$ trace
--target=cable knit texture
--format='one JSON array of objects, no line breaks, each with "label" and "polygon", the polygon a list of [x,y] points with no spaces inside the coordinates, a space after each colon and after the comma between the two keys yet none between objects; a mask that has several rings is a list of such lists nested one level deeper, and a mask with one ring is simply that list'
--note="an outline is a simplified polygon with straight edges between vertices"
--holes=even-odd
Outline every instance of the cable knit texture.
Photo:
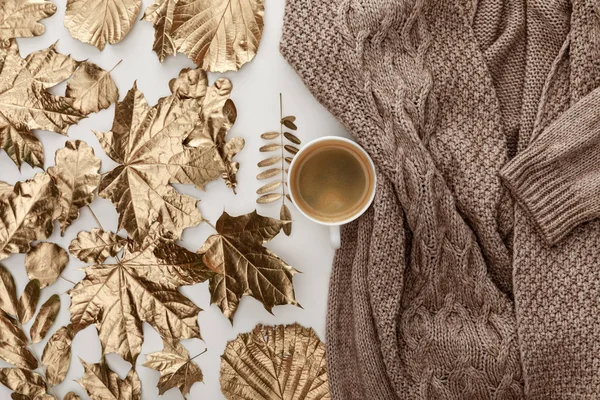
[{"label": "cable knit texture", "polygon": [[327,352],[332,395],[335,400],[452,399],[592,399],[600,397],[600,226],[600,84],[600,4],[596,0],[287,0],[281,51],[318,100],[338,118],[375,160],[379,182],[373,206],[361,219],[343,228],[341,249],[337,252],[331,277],[327,327]]}]

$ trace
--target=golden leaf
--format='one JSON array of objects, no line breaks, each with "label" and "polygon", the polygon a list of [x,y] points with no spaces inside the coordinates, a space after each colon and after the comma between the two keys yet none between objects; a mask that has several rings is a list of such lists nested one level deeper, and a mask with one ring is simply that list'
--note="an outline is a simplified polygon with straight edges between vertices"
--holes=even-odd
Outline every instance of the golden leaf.
[{"label": "golden leaf", "polygon": [[18,301],[17,299],[15,283],[11,273],[0,263],[0,310],[13,317],[17,316]]},{"label": "golden leaf", "polygon": [[292,221],[291,213],[289,209],[286,205],[287,204],[283,203],[280,210],[280,220],[283,221],[289,221],[289,223],[283,225],[283,229],[284,233],[289,237],[292,231],[292,225],[291,221]]},{"label": "golden leaf", "polygon": [[72,37],[81,41],[93,45],[102,51],[107,43],[112,44],[120,42],[130,31],[140,11],[142,2],[141,0],[67,0],[66,10],[64,24],[69,31]]},{"label": "golden leaf", "polygon": [[35,357],[28,348],[28,340],[25,334],[15,320],[3,312],[0,312],[0,359],[1,359],[17,367],[34,370],[38,367],[38,363]]},{"label": "golden leaf", "polygon": [[107,108],[118,100],[118,90],[115,83],[110,75],[112,71],[106,71],[95,64],[86,61],[81,64],[67,84],[66,92],[66,96],[73,99],[73,107],[85,114],[96,112]]},{"label": "golden leaf", "polygon": [[28,396],[20,393],[14,392],[10,395],[13,400],[55,400],[57,399],[53,396],[46,393],[40,395],[32,396]]},{"label": "golden leaf", "polygon": [[285,138],[289,140],[291,142],[297,145],[299,145],[301,144],[301,140],[295,135],[289,132],[285,132],[284,134]]},{"label": "golden leaf", "polygon": [[69,257],[66,251],[55,243],[43,242],[32,247],[30,251],[26,254],[25,261],[25,268],[29,279],[38,279],[41,288],[51,285],[56,281],[68,263]]},{"label": "golden leaf", "polygon": [[207,280],[215,274],[202,263],[202,257],[179,246],[170,240],[162,238],[154,228],[140,245],[129,242],[120,261],[116,264],[93,265],[85,269],[86,277],[71,290],[71,320],[75,333],[93,324],[97,327],[104,354],[114,352],[133,363],[139,354],[143,340],[142,321],[148,322],[162,337],[178,339],[200,337],[197,315],[201,310],[177,290],[179,286],[196,284]]},{"label": "golden leaf", "polygon": [[89,232],[82,231],[78,234],[76,239],[72,241],[69,247],[69,252],[82,261],[88,263],[96,263],[101,264],[109,257],[113,257],[126,245],[127,240],[111,232],[106,232],[96,227]]},{"label": "golden leaf", "polygon": [[289,129],[293,130],[297,130],[297,126],[294,124],[295,118],[296,117],[286,117],[281,120],[282,124]]},{"label": "golden leaf", "polygon": [[163,350],[158,352],[148,354],[143,366],[159,371],[161,375],[157,385],[160,396],[168,390],[177,386],[183,396],[189,393],[191,387],[194,383],[203,381],[203,375],[199,366],[190,359],[189,353],[181,343],[165,340]]},{"label": "golden leaf", "polygon": [[249,295],[260,301],[270,313],[273,306],[288,304],[298,305],[295,299],[294,290],[292,281],[293,277],[298,271],[287,264],[279,257],[262,245],[277,235],[284,224],[278,220],[261,216],[255,211],[249,214],[233,217],[224,212],[217,222],[216,227],[218,234],[212,235],[208,238],[198,253],[203,254],[204,263],[209,267],[220,272],[210,279],[209,287],[211,294],[211,303],[215,303],[230,320],[232,320],[242,296]]},{"label": "golden leaf", "polygon": [[270,132],[266,132],[262,134],[261,133],[261,138],[265,140],[272,140],[280,137],[281,133],[280,132],[272,131]]},{"label": "golden leaf", "polygon": [[13,253],[23,253],[29,250],[31,241],[46,239],[52,234],[59,193],[51,177],[43,172],[35,175],[33,179],[15,184],[12,192],[0,199],[0,261]]},{"label": "golden leaf", "polygon": [[21,324],[25,324],[34,316],[40,296],[41,291],[40,288],[40,284],[38,280],[34,279],[34,280],[29,281],[20,297],[18,305],[18,318]]},{"label": "golden leaf", "polygon": [[20,37],[32,37],[41,35],[45,32],[45,28],[43,24],[39,23],[39,20],[52,16],[56,11],[56,7],[52,2],[44,0],[5,0],[0,3],[0,47],[6,47],[9,39]]},{"label": "golden leaf", "polygon": [[46,366],[46,378],[50,387],[57,385],[63,382],[69,369],[71,360],[71,345],[74,333],[71,324],[62,327],[51,336],[43,351],[41,362]]},{"label": "golden leaf", "polygon": [[263,194],[268,193],[280,187],[282,183],[282,181],[278,180],[277,181],[273,181],[262,186],[257,190],[257,194]]},{"label": "golden leaf", "polygon": [[89,395],[92,400],[141,400],[141,383],[137,374],[133,369],[129,372],[125,379],[120,379],[118,375],[109,368],[104,359],[97,364],[89,364],[81,359],[84,369],[84,376],[77,382],[82,385]]},{"label": "golden leaf", "polygon": [[13,191],[13,186],[5,182],[1,181],[0,182],[0,200],[4,199],[5,197]]},{"label": "golden leaf", "polygon": [[67,79],[77,67],[78,63],[70,57],[57,53],[54,45],[46,49],[35,52],[22,59],[16,47],[4,54],[0,77],[0,146],[19,167],[24,162],[34,167],[44,168],[44,156],[41,144],[31,130],[45,130],[65,134],[71,125],[81,120],[85,115],[73,108],[71,99],[53,95],[47,89]]},{"label": "golden leaf", "polygon": [[263,30],[264,0],[239,0],[234,2],[225,0],[155,0],[147,9],[143,19],[152,23],[155,29],[155,40],[153,48],[162,63],[167,55],[174,54],[178,51],[185,54],[204,70],[215,72],[223,72],[231,70],[238,70],[246,63],[252,60],[256,54]]},{"label": "golden leaf", "polygon": [[277,175],[282,171],[278,168],[272,168],[267,170],[266,170],[258,174],[257,177],[258,180],[267,179]]},{"label": "golden leaf", "polygon": [[32,343],[37,343],[42,341],[55,321],[60,309],[61,301],[60,303],[60,298],[57,294],[53,294],[41,307],[39,312],[31,328],[30,333]]},{"label": "golden leaf", "polygon": [[80,400],[80,396],[79,396],[73,392],[68,392],[63,399],[64,400]]},{"label": "golden leaf", "polygon": [[300,150],[296,147],[291,145],[285,145],[284,147],[286,151],[294,155],[298,153],[297,152]]},{"label": "golden leaf", "polygon": [[100,174],[101,160],[95,156],[94,150],[82,141],[79,140],[75,141],[67,141],[64,148],[57,150],[55,157],[55,166],[48,169],[48,174],[53,177],[60,192],[59,204],[62,210],[59,219],[61,226],[61,234],[64,234],[65,230],[73,221],[79,217],[79,209],[93,202],[94,196],[94,192],[98,187],[101,178]]},{"label": "golden leaf", "polygon": [[44,380],[40,375],[27,369],[15,368],[0,368],[0,383],[12,390],[20,394],[33,398],[44,395],[46,392]]},{"label": "golden leaf", "polygon": [[251,333],[242,333],[234,340],[228,343],[221,358],[221,372],[220,377],[221,389],[226,398],[232,400],[254,400],[258,399],[281,400],[319,400],[332,399],[329,391],[325,353],[325,347],[312,328],[306,328],[297,324],[272,326],[257,325]]},{"label": "golden leaf", "polygon": [[257,204],[266,204],[271,203],[283,197],[283,193],[271,193],[260,196],[257,200]]},{"label": "golden leaf", "polygon": [[278,156],[274,156],[276,157],[270,157],[261,161],[257,164],[258,167],[262,167],[271,166],[281,162],[282,157]]}]

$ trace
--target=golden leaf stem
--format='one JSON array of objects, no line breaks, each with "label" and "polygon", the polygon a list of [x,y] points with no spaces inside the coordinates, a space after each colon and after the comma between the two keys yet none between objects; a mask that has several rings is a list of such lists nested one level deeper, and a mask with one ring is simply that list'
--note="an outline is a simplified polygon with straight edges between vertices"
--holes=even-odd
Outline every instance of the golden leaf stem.
[{"label": "golden leaf stem", "polygon": [[203,222],[204,222],[214,229],[216,232],[217,230],[217,229],[215,225],[208,220],[204,219],[203,218]]},{"label": "golden leaf stem", "polygon": [[282,186],[282,204],[286,205],[285,204],[285,185],[286,181],[285,176],[285,162],[284,149],[283,130],[283,126],[282,119],[283,121],[282,102],[282,94],[281,92],[279,97],[280,109],[280,131],[281,153],[281,162],[282,178],[283,182],[281,186]]},{"label": "golden leaf stem", "polygon": [[90,206],[91,205],[88,205],[86,206],[91,213],[98,226],[98,227],[104,231],[104,228],[103,228],[101,223],[97,217],[93,210]]},{"label": "golden leaf stem", "polygon": [[76,282],[73,281],[61,275],[59,275],[59,277],[68,282],[72,284],[72,285],[76,285]]},{"label": "golden leaf stem", "polygon": [[190,362],[191,361],[200,356],[204,354],[208,351],[208,348],[205,349],[200,353],[190,358]]}]

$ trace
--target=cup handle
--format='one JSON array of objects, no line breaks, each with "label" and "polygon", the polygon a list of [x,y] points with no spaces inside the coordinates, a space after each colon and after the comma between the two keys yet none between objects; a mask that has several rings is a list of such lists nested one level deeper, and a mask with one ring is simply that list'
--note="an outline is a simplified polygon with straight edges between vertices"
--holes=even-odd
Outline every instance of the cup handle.
[{"label": "cup handle", "polygon": [[330,226],[330,243],[331,247],[335,250],[339,249],[341,245],[340,230],[340,226]]}]

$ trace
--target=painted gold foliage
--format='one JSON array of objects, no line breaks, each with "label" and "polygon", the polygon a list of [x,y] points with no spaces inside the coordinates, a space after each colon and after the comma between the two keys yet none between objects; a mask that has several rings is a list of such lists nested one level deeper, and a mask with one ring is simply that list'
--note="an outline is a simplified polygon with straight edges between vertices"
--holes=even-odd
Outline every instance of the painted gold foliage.
[{"label": "painted gold foliage", "polygon": [[40,35],[45,32],[45,26],[38,21],[51,16],[56,12],[56,5],[50,1],[44,0],[3,0],[0,4],[0,47],[7,47],[10,39],[21,37],[32,37]]},{"label": "painted gold foliage", "polygon": [[251,333],[242,333],[234,340],[229,342],[221,359],[221,390],[228,400],[254,400],[258,399],[281,400],[321,400],[330,399],[325,354],[325,347],[312,328],[306,328],[297,324],[272,326],[257,325]]},{"label": "painted gold foliage", "polygon": [[95,191],[98,187],[101,178],[100,174],[101,160],[95,156],[94,150],[83,141],[78,140],[66,142],[65,147],[57,151],[55,157],[55,166],[48,169],[48,174],[53,177],[60,192],[59,204],[61,209],[59,220],[61,224],[61,234],[64,234],[65,230],[73,221],[79,217],[79,210],[93,201]]},{"label": "painted gold foliage", "polygon": [[168,390],[175,387],[179,388],[180,392],[184,396],[189,393],[191,387],[194,383],[203,381],[203,375],[199,366],[190,359],[189,353],[181,343],[165,339],[163,351],[148,354],[144,366],[159,371],[161,375],[157,385],[160,396]]},{"label": "painted gold foliage", "polygon": [[35,313],[38,304],[41,292],[39,280],[38,282],[36,279],[29,281],[21,295],[19,299],[18,307],[17,311],[18,319],[22,325],[26,323],[35,315]]},{"label": "painted gold foliage", "polygon": [[88,263],[94,263],[101,264],[109,257],[113,257],[127,244],[127,240],[119,236],[112,232],[106,232],[100,229],[96,228],[88,232],[83,231],[78,234],[76,239],[72,241],[69,247],[69,252],[82,261]]},{"label": "painted gold foliage", "polygon": [[142,322],[147,321],[164,338],[180,339],[201,337],[196,316],[201,310],[177,290],[180,286],[200,283],[215,275],[202,262],[202,257],[179,246],[169,239],[161,237],[156,225],[140,245],[132,241],[128,242],[121,259],[115,264],[99,264],[85,268],[86,277],[71,290],[71,320],[75,333],[93,324],[97,327],[104,354],[114,352],[133,364],[140,352],[143,339]]},{"label": "painted gold foliage", "polygon": [[68,392],[63,399],[64,400],[80,400],[80,396],[79,396],[73,392]]},{"label": "painted gold foliage", "polygon": [[162,63],[166,56],[174,54],[178,51],[185,54],[204,70],[215,72],[223,72],[231,70],[238,70],[246,63],[252,60],[256,54],[263,31],[264,0],[156,0],[147,8],[143,19],[152,23],[155,28],[155,42],[153,48]]},{"label": "painted gold foliage", "polygon": [[46,335],[55,321],[61,306],[60,297],[56,294],[54,294],[41,306],[37,316],[30,330],[30,335],[32,343],[37,343],[43,340]]},{"label": "painted gold foliage", "polygon": [[110,74],[112,71],[106,71],[93,63],[84,61],[74,73],[72,77],[67,83],[66,96],[74,99],[73,106],[83,113],[87,114],[97,112],[107,108],[118,100],[118,89]]},{"label": "painted gold foliage", "polygon": [[38,279],[41,289],[54,283],[68,264],[69,258],[68,253],[55,243],[43,242],[33,246],[26,256],[25,261],[25,268],[29,279]]},{"label": "painted gold foliage", "polygon": [[81,41],[93,45],[102,51],[107,43],[112,44],[120,42],[130,31],[140,11],[142,2],[141,0],[67,0],[66,12],[65,16],[64,25],[69,31],[72,37]]},{"label": "painted gold foliage", "polygon": [[41,361],[46,367],[46,377],[49,385],[54,386],[59,384],[64,381],[70,365],[71,359],[71,345],[73,337],[73,333],[72,324],[62,327],[51,336],[43,352]]},{"label": "painted gold foliage", "polygon": [[17,393],[23,396],[26,396],[30,398],[37,398],[38,396],[42,396],[46,394],[46,390],[44,381],[41,375],[26,369],[18,368],[0,368],[0,383]]},{"label": "painted gold foliage", "polygon": [[82,360],[84,371],[84,375],[78,382],[82,385],[89,395],[91,400],[141,400],[141,383],[137,374],[133,369],[129,372],[125,379],[120,379],[118,375],[108,367],[108,366],[103,358],[98,364],[91,364]]},{"label": "painted gold foliage", "polygon": [[[117,104],[112,130],[107,133],[96,134],[106,153],[120,165],[103,177],[99,189],[99,196],[112,200],[119,213],[119,229],[123,228],[140,244],[154,222],[158,222],[178,239],[185,228],[199,224],[202,219],[194,198],[178,193],[170,184],[175,183],[194,184],[200,187],[224,174],[228,183],[234,186],[235,172],[230,171],[234,164],[230,159],[236,152],[224,137],[232,123],[230,115],[225,115],[228,109],[230,88],[224,92],[218,86],[230,81],[220,80],[212,87],[207,88],[206,73],[198,70],[183,70],[178,78],[171,82],[172,95],[159,100],[157,105],[150,107],[135,84],[123,101]],[[183,143],[189,136],[194,143]]]},{"label": "painted gold foliage", "polygon": [[224,212],[217,222],[216,229],[218,233],[209,237],[198,252],[203,255],[203,261],[208,267],[221,272],[210,279],[209,287],[211,295],[211,303],[215,303],[230,320],[232,321],[242,296],[249,295],[260,301],[269,312],[274,306],[287,304],[298,305],[294,295],[293,276],[299,272],[262,245],[275,237],[280,231],[284,223],[276,219],[261,216],[255,211],[249,214],[233,217]]},{"label": "painted gold foliage", "polygon": [[47,239],[53,231],[53,222],[57,207],[59,194],[58,190],[50,176],[44,173],[38,173],[33,179],[15,184],[12,191],[0,198],[0,261],[13,253],[23,253],[29,250],[31,241]]}]

